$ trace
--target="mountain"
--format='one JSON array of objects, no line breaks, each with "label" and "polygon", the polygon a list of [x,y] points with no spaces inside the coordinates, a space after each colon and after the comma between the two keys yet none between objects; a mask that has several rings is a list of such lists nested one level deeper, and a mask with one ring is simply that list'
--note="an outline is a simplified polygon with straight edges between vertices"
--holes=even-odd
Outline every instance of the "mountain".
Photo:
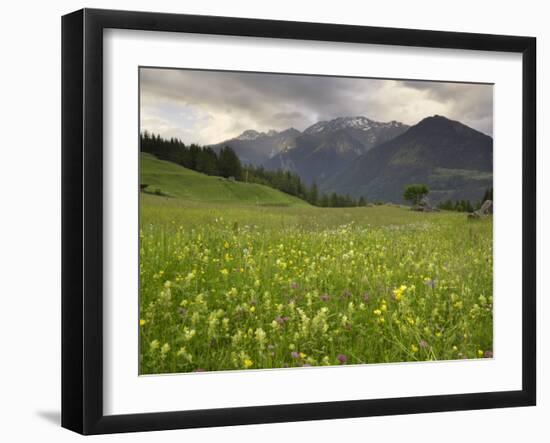
[{"label": "mountain", "polygon": [[371,201],[402,201],[403,190],[406,185],[416,183],[426,184],[430,190],[430,199],[435,202],[448,199],[460,199],[479,200],[486,188],[492,187],[493,153],[493,142],[492,138],[459,122],[436,115],[424,119],[400,135],[371,149],[360,156],[351,164],[323,184],[322,189],[326,191],[348,194],[357,197],[362,195]]},{"label": "mountain", "polygon": [[216,176],[209,176],[186,168],[174,163],[158,159],[150,154],[141,152],[140,157],[140,183],[148,185],[146,193],[151,192],[156,199],[155,190],[159,190],[162,195],[179,198],[188,201],[210,202],[218,204],[232,204],[262,206],[310,206],[305,201],[287,194],[268,186],[254,183],[245,183],[226,179]]},{"label": "mountain", "polygon": [[408,126],[395,121],[385,123],[372,120],[362,116],[356,117],[341,117],[328,121],[318,122],[304,130],[302,134],[295,136],[294,145],[282,150],[263,164],[269,170],[284,169],[297,173],[307,184],[315,181],[319,184],[328,180],[334,175],[378,144],[388,141],[406,131]]},{"label": "mountain", "polygon": [[262,164],[283,150],[295,148],[295,140],[302,133],[294,128],[290,128],[280,132],[274,130],[270,130],[266,132],[259,132],[255,130],[247,130],[237,137],[222,142],[211,146],[211,147],[217,151],[225,146],[231,147],[236,153],[244,164],[252,164],[257,166]]},{"label": "mountain", "polygon": [[367,150],[377,144],[390,139],[403,132],[408,128],[408,126],[396,121],[384,123],[375,121],[363,116],[355,117],[341,117],[328,121],[323,121],[316,123],[304,130],[304,134],[315,135],[323,135],[333,133],[339,131],[344,131],[354,136],[358,139],[366,146]]}]

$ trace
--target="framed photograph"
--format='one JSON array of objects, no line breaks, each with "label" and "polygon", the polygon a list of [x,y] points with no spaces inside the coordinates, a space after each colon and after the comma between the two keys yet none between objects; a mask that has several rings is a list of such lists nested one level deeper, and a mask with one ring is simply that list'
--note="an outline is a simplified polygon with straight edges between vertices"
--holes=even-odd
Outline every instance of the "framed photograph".
[{"label": "framed photograph", "polygon": [[62,18],[62,284],[62,426],[83,434],[93,434],[536,405],[536,321],[535,38],[218,17],[84,9]]}]

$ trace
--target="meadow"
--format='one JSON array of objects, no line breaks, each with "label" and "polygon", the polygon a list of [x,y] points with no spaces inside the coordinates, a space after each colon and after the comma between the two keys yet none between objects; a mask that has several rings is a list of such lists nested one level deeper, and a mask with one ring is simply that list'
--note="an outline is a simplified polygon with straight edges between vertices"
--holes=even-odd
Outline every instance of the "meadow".
[{"label": "meadow", "polygon": [[492,265],[492,219],[468,220],[465,214],[452,212],[420,213],[395,205],[348,208],[319,208],[265,186],[209,177],[141,154],[141,181],[155,191],[141,194],[140,225],[140,374],[418,361],[484,358],[492,357],[493,330]]}]

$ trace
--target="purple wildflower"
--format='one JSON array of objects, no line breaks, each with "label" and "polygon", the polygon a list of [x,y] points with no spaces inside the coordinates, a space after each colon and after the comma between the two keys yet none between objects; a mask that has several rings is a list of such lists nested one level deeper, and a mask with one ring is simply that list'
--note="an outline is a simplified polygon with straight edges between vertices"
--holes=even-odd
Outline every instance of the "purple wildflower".
[{"label": "purple wildflower", "polygon": [[284,325],[289,319],[289,317],[285,316],[284,317],[278,316],[274,319],[280,326]]},{"label": "purple wildflower", "polygon": [[295,351],[292,351],[291,353],[291,357],[295,359],[299,359],[300,357],[300,356],[299,352]]},{"label": "purple wildflower", "polygon": [[339,354],[337,355],[337,359],[341,364],[345,364],[347,361],[347,356],[343,354]]},{"label": "purple wildflower", "polygon": [[322,301],[327,302],[330,300],[330,296],[329,295],[325,293],[326,294],[321,295],[320,298]]},{"label": "purple wildflower", "polygon": [[422,340],[419,343],[420,348],[421,348],[425,349],[429,347],[428,343],[426,342],[428,341]]},{"label": "purple wildflower", "polygon": [[352,296],[350,295],[352,295],[350,290],[348,289],[346,289],[342,292],[341,297],[344,298],[348,298]]},{"label": "purple wildflower", "polygon": [[484,354],[484,358],[493,358],[493,352],[489,350],[486,350]]}]

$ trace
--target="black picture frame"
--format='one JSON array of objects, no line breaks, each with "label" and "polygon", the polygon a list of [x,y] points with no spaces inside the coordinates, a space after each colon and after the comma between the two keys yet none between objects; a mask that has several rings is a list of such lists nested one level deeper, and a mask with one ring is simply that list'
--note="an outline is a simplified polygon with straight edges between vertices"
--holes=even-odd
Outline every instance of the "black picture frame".
[{"label": "black picture frame", "polygon": [[[340,418],[525,406],[535,405],[536,401],[536,38],[526,37],[433,31],[205,16],[84,9],[63,16],[62,21],[62,426],[82,434],[95,434]],[[103,30],[108,28],[307,40],[434,48],[446,48],[517,53],[522,55],[523,79],[522,115],[523,201],[522,264],[522,390],[493,392],[299,404],[291,404],[122,415],[103,415],[103,301],[102,297],[103,237],[102,181],[103,173],[103,97]]]}]

